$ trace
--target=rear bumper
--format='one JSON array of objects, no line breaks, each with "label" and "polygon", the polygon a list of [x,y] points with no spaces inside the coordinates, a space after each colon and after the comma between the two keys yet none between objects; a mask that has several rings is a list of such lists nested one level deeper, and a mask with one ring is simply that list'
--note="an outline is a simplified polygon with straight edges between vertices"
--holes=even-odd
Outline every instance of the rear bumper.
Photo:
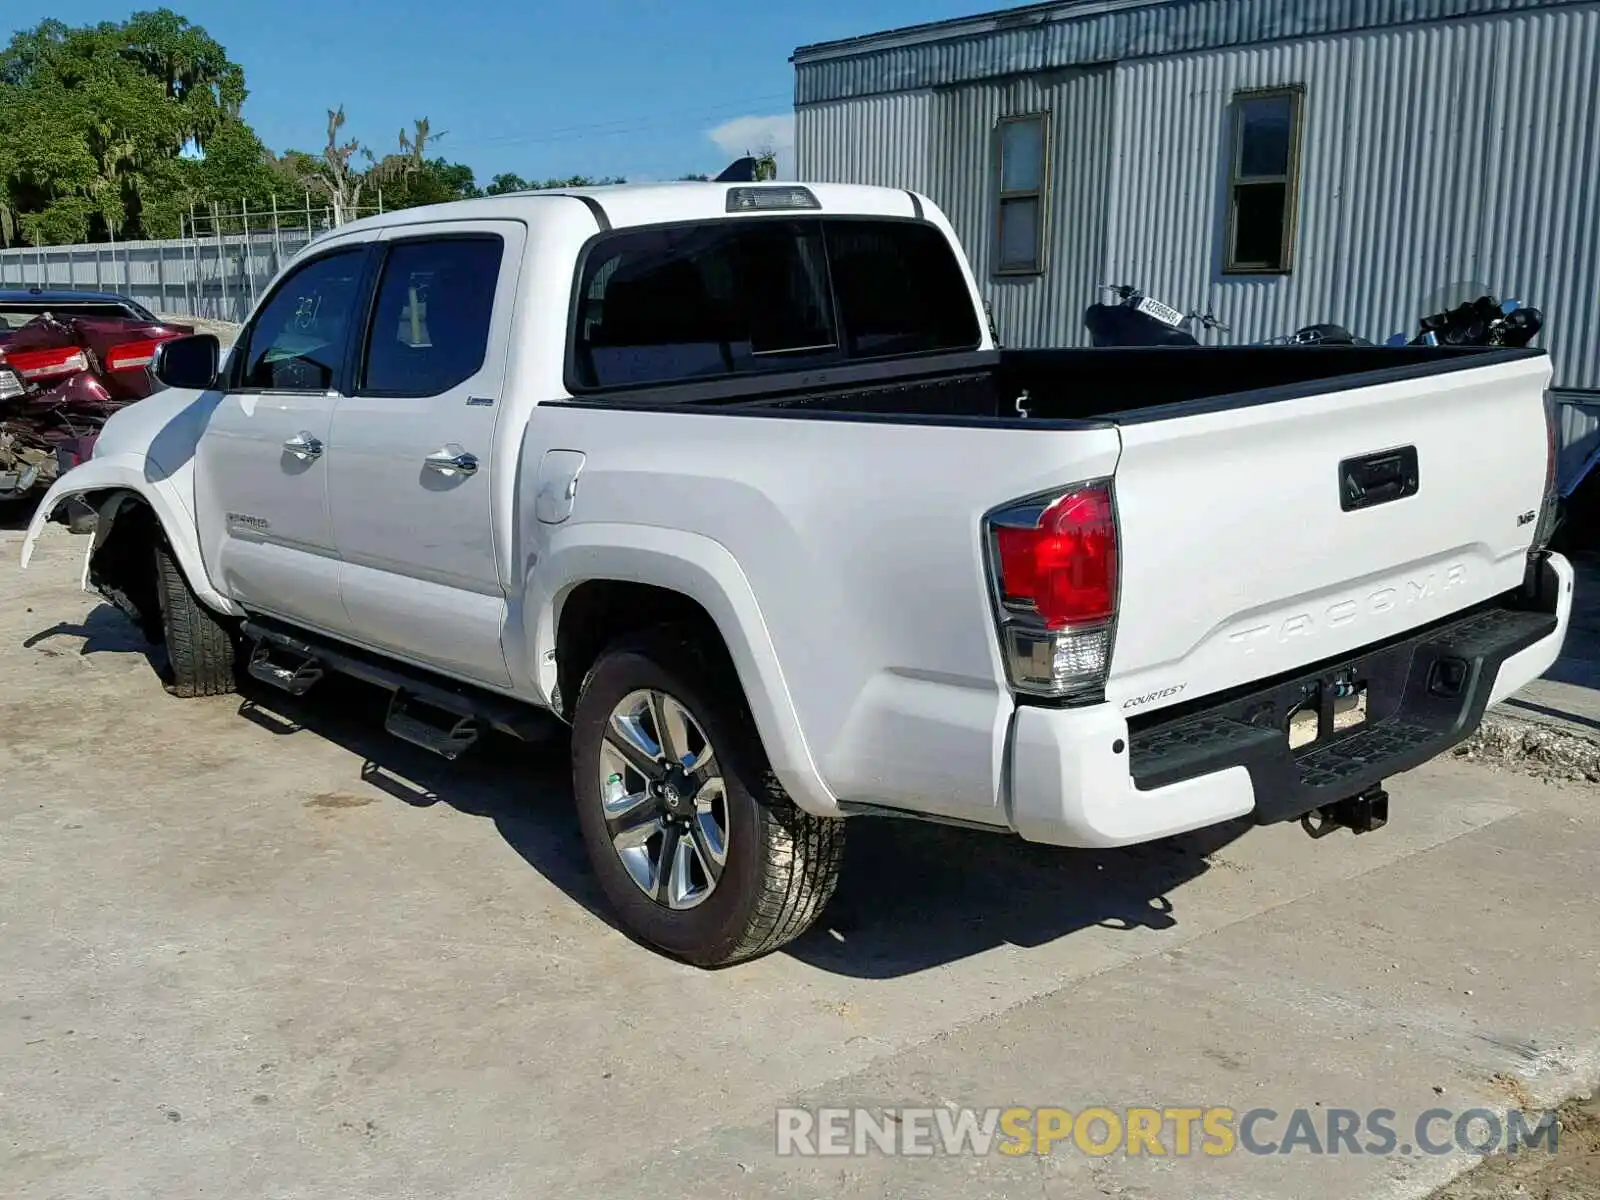
[{"label": "rear bumper", "polygon": [[[1572,604],[1573,570],[1564,558],[1553,554],[1534,560],[1525,588],[1469,613],[1295,674],[1130,723],[1109,706],[1071,710],[1019,707],[1012,726],[1008,811],[1013,828],[1028,840],[1071,846],[1119,846],[1152,840],[1247,816],[1264,823],[1295,819],[1319,807],[1357,795],[1392,775],[1415,768],[1465,740],[1480,726],[1485,709],[1546,672],[1561,652]],[[1364,686],[1368,707],[1366,723],[1341,732],[1333,728],[1332,697],[1341,682]],[[1308,706],[1321,712],[1321,736],[1310,746],[1291,751],[1286,730],[1291,712]]]}]

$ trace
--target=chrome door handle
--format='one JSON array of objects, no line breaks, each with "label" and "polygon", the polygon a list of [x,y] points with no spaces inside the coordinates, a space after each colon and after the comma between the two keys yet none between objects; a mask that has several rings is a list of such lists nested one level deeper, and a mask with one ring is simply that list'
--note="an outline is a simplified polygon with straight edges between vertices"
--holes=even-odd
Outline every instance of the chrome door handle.
[{"label": "chrome door handle", "polygon": [[452,443],[429,455],[424,459],[424,464],[427,469],[446,475],[455,474],[470,476],[478,470],[479,463],[477,457]]},{"label": "chrome door handle", "polygon": [[323,452],[323,443],[313,435],[305,431],[301,431],[283,443],[284,450],[304,461],[311,461],[321,456]]}]

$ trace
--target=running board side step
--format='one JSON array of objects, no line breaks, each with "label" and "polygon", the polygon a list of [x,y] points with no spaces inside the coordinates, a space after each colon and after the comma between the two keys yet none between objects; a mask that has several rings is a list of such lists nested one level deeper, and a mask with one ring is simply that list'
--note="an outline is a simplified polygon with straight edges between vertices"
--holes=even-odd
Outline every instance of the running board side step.
[{"label": "running board side step", "polygon": [[243,623],[242,632],[253,644],[248,670],[250,676],[291,695],[303,695],[328,672],[338,672],[390,691],[391,697],[384,727],[389,734],[452,760],[474,745],[485,728],[496,728],[527,742],[544,742],[560,728],[560,719],[550,712],[288,626],[267,618],[251,617]]},{"label": "running board side step", "polygon": [[[385,723],[386,732],[394,736],[452,761],[478,741],[481,726],[476,716],[456,712],[423,702],[403,689],[393,691]],[[419,709],[432,709],[446,718],[455,718],[449,725],[429,719],[433,714],[421,715]]]},{"label": "running board side step", "polygon": [[254,644],[247,667],[249,676],[297,697],[303,695],[323,677],[323,669],[315,658],[290,651],[298,659],[291,665],[285,665],[273,658],[274,643],[262,638]]}]

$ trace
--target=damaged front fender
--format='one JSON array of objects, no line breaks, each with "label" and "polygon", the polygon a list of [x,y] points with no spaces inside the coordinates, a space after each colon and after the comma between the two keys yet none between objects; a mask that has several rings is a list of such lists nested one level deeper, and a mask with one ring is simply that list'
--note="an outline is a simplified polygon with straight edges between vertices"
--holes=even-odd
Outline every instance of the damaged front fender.
[{"label": "damaged front fender", "polygon": [[194,521],[169,479],[148,479],[143,455],[115,454],[93,459],[71,469],[53,484],[37,508],[23,541],[20,566],[29,567],[38,539],[53,514],[70,498],[81,497],[99,512],[96,532],[85,564],[84,585],[89,586],[89,566],[96,554],[117,539],[116,526],[138,508],[148,511],[156,524],[149,530],[152,538],[158,530],[165,539],[197,598],[214,611],[227,615],[244,615],[239,607],[215,589],[205,571]]}]

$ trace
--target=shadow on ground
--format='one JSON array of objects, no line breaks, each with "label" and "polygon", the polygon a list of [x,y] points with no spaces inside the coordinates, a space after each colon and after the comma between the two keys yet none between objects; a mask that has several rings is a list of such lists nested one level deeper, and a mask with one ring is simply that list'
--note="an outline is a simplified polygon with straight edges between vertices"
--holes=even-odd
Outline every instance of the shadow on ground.
[{"label": "shadow on ground", "polygon": [[[1505,710],[1514,715],[1523,716],[1540,716],[1583,729],[1600,731],[1600,719],[1590,717],[1548,705],[1513,697],[1503,702]],[[1552,670],[1545,678],[1581,684],[1581,686],[1593,686],[1593,684],[1581,683],[1581,677],[1564,679]]]},{"label": "shadow on ground", "polygon": [[102,604],[90,611],[81,623],[60,622],[29,637],[22,643],[24,648],[38,649],[47,654],[60,654],[69,643],[60,639],[78,639],[78,655],[101,653],[124,653],[141,654],[154,665],[165,663],[165,654],[159,647],[151,645],[127,617],[110,604]]},{"label": "shadow on ground", "polygon": [[[1129,850],[1109,852],[1067,851],[1025,843],[1013,837],[913,822],[860,818],[852,821],[841,888],[815,928],[786,952],[824,971],[862,978],[888,978],[922,971],[1003,945],[1037,947],[1091,926],[1123,930],[1171,928],[1180,918],[1172,893],[1209,869],[1208,856],[1249,829],[1243,822]],[[560,736],[534,746],[494,733],[453,763],[384,734],[385,693],[333,676],[299,699],[247,682],[240,715],[283,736],[306,730],[362,756],[361,780],[416,808],[442,804],[490,821],[509,845],[546,878],[609,924],[612,918],[592,874],[572,806],[567,742]]]}]

